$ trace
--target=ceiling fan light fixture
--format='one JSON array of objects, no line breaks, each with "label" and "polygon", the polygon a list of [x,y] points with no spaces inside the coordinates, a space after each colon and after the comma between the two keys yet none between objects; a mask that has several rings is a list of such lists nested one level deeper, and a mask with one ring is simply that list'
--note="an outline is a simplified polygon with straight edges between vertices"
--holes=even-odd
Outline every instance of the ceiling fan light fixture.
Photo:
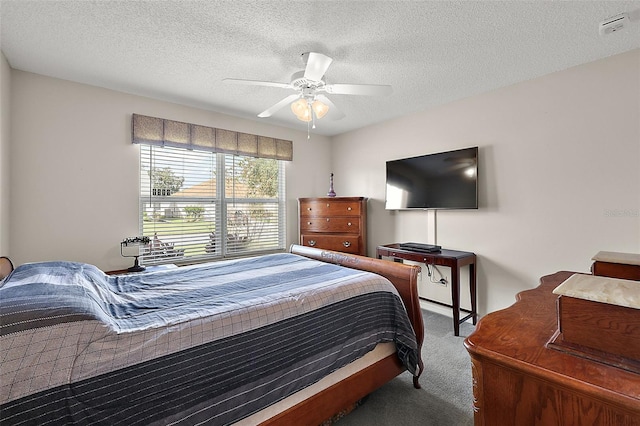
[{"label": "ceiling fan light fixture", "polygon": [[310,122],[312,119],[312,114],[310,109],[308,109],[301,115],[297,115],[297,118],[302,121],[305,122]]},{"label": "ceiling fan light fixture", "polygon": [[316,100],[312,103],[312,107],[315,114],[318,119],[322,118],[328,113],[329,109],[328,105],[327,105],[322,102],[318,100]]},{"label": "ceiling fan light fixture", "polygon": [[298,118],[298,120],[302,121],[307,122],[307,123],[313,119],[313,113],[311,112],[311,108],[307,108],[302,114],[297,116]]},{"label": "ceiling fan light fixture", "polygon": [[291,111],[295,114],[297,118],[303,121],[309,121],[304,118],[309,116],[309,108],[307,100],[303,98],[299,98],[299,99],[292,103],[291,104]]},{"label": "ceiling fan light fixture", "polygon": [[311,121],[312,117],[311,109],[308,102],[305,98],[300,98],[291,104],[291,109],[298,119],[302,121],[307,122]]},{"label": "ceiling fan light fixture", "polygon": [[289,83],[256,80],[236,79],[225,78],[224,82],[291,89],[297,94],[291,94],[260,113],[257,117],[264,118],[270,117],[288,104],[298,119],[305,122],[311,122],[324,117],[331,108],[332,118],[337,120],[346,117],[324,94],[363,95],[369,96],[378,95],[388,95],[392,93],[392,87],[388,85],[364,84],[349,84],[337,83],[327,84],[325,80],[325,74],[334,59],[323,54],[315,52],[306,52],[301,55],[305,64],[305,69],[293,73]]}]

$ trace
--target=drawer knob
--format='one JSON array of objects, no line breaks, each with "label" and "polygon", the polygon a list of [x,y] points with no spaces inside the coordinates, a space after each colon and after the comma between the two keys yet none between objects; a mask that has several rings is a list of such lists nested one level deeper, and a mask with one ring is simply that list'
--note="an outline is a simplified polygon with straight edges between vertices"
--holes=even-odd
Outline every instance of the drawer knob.
[{"label": "drawer knob", "polygon": [[350,207],[348,207],[347,210],[350,211],[353,209]]},{"label": "drawer knob", "polygon": [[353,224],[350,222],[348,222],[348,226],[351,226]]},{"label": "drawer knob", "polygon": [[347,248],[351,246],[351,243],[349,241],[345,241],[344,243],[343,241],[343,246]]},{"label": "drawer knob", "polygon": [[330,218],[327,218],[326,221],[329,222],[330,220]]},{"label": "drawer knob", "polygon": [[311,211],[312,210],[311,207],[306,208],[309,210],[307,211]]},{"label": "drawer knob", "polygon": [[314,240],[309,240],[309,245],[312,247],[316,245],[316,241]]},{"label": "drawer knob", "polygon": [[312,222],[308,222],[308,225],[312,225]]},{"label": "drawer knob", "polygon": [[327,202],[326,207],[330,207],[330,204],[328,203]]}]

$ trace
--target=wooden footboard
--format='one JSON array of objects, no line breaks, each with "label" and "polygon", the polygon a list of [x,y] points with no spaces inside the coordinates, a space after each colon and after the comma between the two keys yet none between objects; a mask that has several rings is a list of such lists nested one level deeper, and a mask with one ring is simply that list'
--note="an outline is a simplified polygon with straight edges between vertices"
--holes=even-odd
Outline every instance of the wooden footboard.
[{"label": "wooden footboard", "polygon": [[291,253],[355,269],[372,272],[385,277],[392,282],[398,291],[404,303],[416,335],[419,350],[421,349],[424,337],[424,328],[422,314],[420,309],[417,285],[418,275],[420,271],[420,266],[410,265],[351,254],[319,249],[297,245],[293,245],[289,248]]},{"label": "wooden footboard", "polygon": [[[405,370],[397,355],[393,354],[377,362],[296,405],[261,424],[264,425],[289,424],[304,425],[318,425],[333,415],[351,407],[354,403],[383,385]],[[422,347],[424,336],[424,328],[417,290],[417,279],[420,267],[413,266],[355,255],[295,245],[290,246],[291,253],[355,269],[373,272],[389,279],[397,289],[404,303],[416,334],[419,352]],[[423,371],[423,361],[419,358],[419,373]],[[414,377],[414,386],[419,389],[418,377]]]}]

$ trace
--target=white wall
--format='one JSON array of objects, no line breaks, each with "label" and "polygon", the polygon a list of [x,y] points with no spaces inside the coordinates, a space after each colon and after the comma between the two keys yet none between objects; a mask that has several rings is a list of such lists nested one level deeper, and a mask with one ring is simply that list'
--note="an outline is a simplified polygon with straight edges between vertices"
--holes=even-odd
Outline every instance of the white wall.
[{"label": "white wall", "polygon": [[9,172],[10,158],[10,119],[11,115],[10,110],[11,88],[11,70],[4,54],[0,51],[0,255],[11,256],[9,244],[9,231],[10,177]]},{"label": "white wall", "polygon": [[131,113],[136,113],[290,140],[294,141],[294,161],[287,164],[287,244],[297,241],[297,197],[326,194],[330,169],[330,138],[314,135],[308,142],[305,124],[300,124],[304,131],[296,131],[253,121],[240,119],[212,112],[19,71],[12,70],[11,207],[11,255],[17,265],[25,262],[64,259],[92,263],[106,270],[129,266],[131,260],[120,258],[119,243],[124,237],[138,234],[139,147],[131,144]]},{"label": "white wall", "polygon": [[[446,248],[475,252],[478,256],[479,311],[485,313],[511,305],[517,292],[537,286],[540,277],[561,270],[588,271],[594,254],[601,250],[640,253],[640,49],[422,112],[338,136],[333,139],[332,168],[343,192],[369,197],[369,254],[374,254],[376,245],[404,241],[434,241]],[[462,148],[480,146],[479,170],[480,208],[472,211],[390,212],[384,209],[386,160]],[[423,295],[446,301],[450,291],[435,284],[422,284]],[[428,235],[435,217],[436,235]]]}]

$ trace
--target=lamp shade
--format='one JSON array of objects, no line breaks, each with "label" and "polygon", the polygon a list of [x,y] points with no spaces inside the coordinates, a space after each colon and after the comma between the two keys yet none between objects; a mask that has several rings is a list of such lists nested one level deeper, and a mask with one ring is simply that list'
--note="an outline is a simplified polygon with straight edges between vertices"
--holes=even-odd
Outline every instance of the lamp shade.
[{"label": "lamp shade", "polygon": [[292,111],[298,118],[304,115],[306,110],[308,109],[308,104],[305,98],[299,98],[299,99],[292,103],[291,105],[291,109]]},{"label": "lamp shade", "polygon": [[307,100],[303,98],[301,98],[291,104],[292,111],[296,116],[299,120],[307,122],[311,121],[312,117],[311,116],[311,109]]},{"label": "lamp shade", "polygon": [[301,116],[297,116],[298,119],[305,122],[308,122],[312,120],[312,112],[311,108],[306,108]]},{"label": "lamp shade", "polygon": [[329,107],[325,104],[318,100],[315,100],[312,105],[313,110],[317,118],[320,119],[324,117],[327,113],[329,111]]}]

